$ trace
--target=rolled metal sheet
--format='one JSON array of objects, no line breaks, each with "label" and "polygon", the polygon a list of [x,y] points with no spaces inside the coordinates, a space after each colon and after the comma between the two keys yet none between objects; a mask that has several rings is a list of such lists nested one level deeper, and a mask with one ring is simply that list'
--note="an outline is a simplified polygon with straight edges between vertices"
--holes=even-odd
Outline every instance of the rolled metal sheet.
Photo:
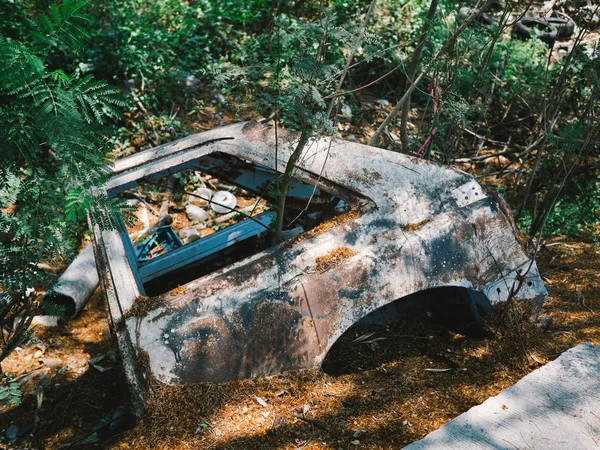
[{"label": "rolled metal sheet", "polygon": [[65,312],[66,318],[73,319],[79,314],[99,284],[99,279],[94,256],[93,245],[88,245],[75,259],[58,280],[56,285],[52,289],[57,295],[47,294],[45,300],[65,307]]}]

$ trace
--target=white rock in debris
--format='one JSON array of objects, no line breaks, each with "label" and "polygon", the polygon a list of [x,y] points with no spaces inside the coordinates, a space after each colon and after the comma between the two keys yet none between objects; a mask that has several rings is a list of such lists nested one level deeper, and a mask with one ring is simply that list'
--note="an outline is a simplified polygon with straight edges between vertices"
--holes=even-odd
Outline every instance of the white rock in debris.
[{"label": "white rock in debris", "polygon": [[220,214],[224,214],[232,211],[236,207],[237,203],[236,197],[231,193],[227,191],[217,191],[212,198],[211,207],[214,211]]},{"label": "white rock in debris", "polygon": [[46,327],[54,327],[58,326],[58,321],[60,319],[56,316],[46,315],[41,315],[39,316],[35,316],[32,320],[31,324],[34,325],[40,325]]},{"label": "white rock in debris", "polygon": [[390,102],[388,100],[384,99],[380,99],[376,101],[382,108],[386,107],[390,105]]},{"label": "white rock in debris", "polygon": [[341,108],[341,112],[342,116],[348,119],[351,119],[352,117],[352,111],[349,105],[343,104]]},{"label": "white rock in debris", "polygon": [[350,127],[350,124],[348,123],[337,123],[337,128],[338,126],[339,131],[348,131]]},{"label": "white rock in debris", "polygon": [[198,240],[201,239],[201,236],[198,234],[194,235],[190,235],[184,242],[184,245],[186,245],[193,242]]},{"label": "white rock in debris", "polygon": [[189,196],[188,203],[193,205],[202,206],[206,206],[213,195],[213,191],[207,188],[198,188],[191,193],[193,194]]},{"label": "white rock in debris", "polygon": [[189,75],[187,75],[185,79],[185,85],[188,87],[196,86],[199,82],[199,79],[195,76],[191,74]]},{"label": "white rock in debris", "polygon": [[209,217],[208,213],[203,209],[198,206],[194,205],[187,205],[186,208],[186,213],[189,219],[193,221],[204,221],[208,219]]},{"label": "white rock in debris", "polygon": [[189,228],[185,228],[178,231],[178,233],[179,237],[183,240],[187,239],[191,236],[195,235],[199,235],[198,231],[195,227],[191,227]]},{"label": "white rock in debris", "polygon": [[130,199],[126,202],[129,207],[139,206],[137,213],[136,211],[136,216],[141,223],[143,227],[142,231],[139,233],[141,234],[150,227],[148,211],[144,202],[134,199]]}]

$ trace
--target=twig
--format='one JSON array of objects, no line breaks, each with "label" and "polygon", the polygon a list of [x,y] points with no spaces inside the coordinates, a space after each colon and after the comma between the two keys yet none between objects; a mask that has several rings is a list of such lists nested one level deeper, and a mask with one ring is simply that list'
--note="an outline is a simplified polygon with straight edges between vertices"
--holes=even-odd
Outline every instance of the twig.
[{"label": "twig", "polygon": [[324,99],[328,99],[338,97],[365,89],[377,83],[391,74],[404,65],[401,63],[380,77],[373,81],[361,86],[351,90],[340,92],[335,92],[329,95],[324,97]]},{"label": "twig", "polygon": [[[406,78],[405,87],[412,82],[421,59],[421,54],[426,42],[429,33],[430,27],[438,7],[438,0],[432,0],[422,29],[418,44],[413,53],[408,73]],[[401,119],[401,128],[400,126],[401,135],[402,151],[407,154],[408,150],[408,137],[407,130],[408,118],[411,100],[409,95],[403,107]],[[429,143],[435,133],[433,130],[430,136],[420,149],[418,153]],[[433,89],[431,94],[434,99],[434,111],[437,100],[435,100],[436,94],[436,89]],[[435,127],[434,130],[438,131]]]},{"label": "twig", "polygon": [[158,217],[160,215],[159,211],[146,201],[144,197],[141,195],[137,193],[132,190],[128,190],[127,193],[133,196],[142,202],[143,202],[146,207],[153,213]]},{"label": "twig", "polygon": [[[359,45],[363,38],[366,31],[367,26],[373,10],[377,0],[372,0],[372,1],[365,15],[359,35],[357,41],[357,45]],[[341,75],[335,92],[338,93],[340,91],[346,76],[352,63],[354,56],[354,48],[352,48],[349,53],[345,68]],[[332,99],[330,103],[327,111],[326,116],[329,120],[331,114],[334,107],[337,103],[337,96]]]},{"label": "twig", "polygon": [[166,190],[159,212],[158,221],[159,223],[163,221],[168,215],[169,204],[173,197],[173,191],[175,184],[175,177],[169,177],[167,181]]},{"label": "twig", "polygon": [[297,418],[306,422],[322,430],[327,431],[328,431],[327,427],[319,421],[307,418],[305,416],[297,414],[294,414],[296,418]]},{"label": "twig", "polygon": [[501,146],[506,147],[512,147],[514,150],[508,150],[488,155],[484,155],[468,159],[473,160],[478,160],[485,159],[489,157],[499,156],[503,156],[509,154],[515,153],[516,149],[522,151],[530,148],[530,146],[525,147],[521,145],[504,142],[491,139],[476,133],[466,128],[463,128],[463,131],[477,138],[490,143]]},{"label": "twig", "polygon": [[421,339],[427,340],[431,340],[434,338],[431,336],[425,336],[407,335],[398,335],[394,337],[402,338]]},{"label": "twig", "polygon": [[[453,45],[464,30],[480,12],[477,8],[481,2],[481,0],[479,0],[476,5],[472,13],[450,37],[439,52],[432,58],[428,65],[424,68],[416,79],[410,81],[410,85],[391,113],[386,118],[379,127],[369,141],[369,145],[375,145],[383,132],[400,111],[411,96],[412,92],[416,89],[417,86],[441,56]],[[488,1],[485,6],[487,6],[490,1]]]}]

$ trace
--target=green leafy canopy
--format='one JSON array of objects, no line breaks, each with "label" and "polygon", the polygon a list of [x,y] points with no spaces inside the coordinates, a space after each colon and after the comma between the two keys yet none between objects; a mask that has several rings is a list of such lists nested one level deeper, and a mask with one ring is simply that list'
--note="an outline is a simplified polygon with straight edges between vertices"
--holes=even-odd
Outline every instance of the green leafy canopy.
[{"label": "green leafy canopy", "polygon": [[[0,140],[4,148],[0,164],[0,206],[3,210],[0,216],[0,290],[3,295],[0,305],[0,321],[11,329],[11,321],[16,314],[31,313],[32,301],[24,293],[29,286],[47,284],[48,280],[36,269],[36,263],[67,258],[73,242],[72,233],[90,208],[99,202],[91,195],[91,188],[102,184],[107,180],[110,147],[106,138],[106,124],[120,117],[119,108],[124,105],[116,89],[90,75],[80,76],[51,66],[53,57],[59,54],[66,58],[84,49],[89,19],[81,13],[86,2],[65,0],[59,4],[54,4],[33,23],[24,18],[18,29],[24,30],[19,38],[9,37],[0,24],[0,111]],[[4,338],[0,361],[11,343]]]}]

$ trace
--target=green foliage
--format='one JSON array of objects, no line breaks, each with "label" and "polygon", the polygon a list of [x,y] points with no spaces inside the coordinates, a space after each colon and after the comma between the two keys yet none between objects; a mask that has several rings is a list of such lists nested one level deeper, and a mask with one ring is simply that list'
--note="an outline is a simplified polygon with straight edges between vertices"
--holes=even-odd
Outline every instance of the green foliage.
[{"label": "green foliage", "polygon": [[[359,39],[361,27],[357,22],[342,22],[328,11],[323,11],[320,19],[313,21],[303,21],[286,14],[281,14],[275,19],[273,31],[247,40],[247,52],[256,49],[257,57],[250,66],[243,59],[234,64],[222,65],[216,80],[220,86],[242,86],[245,93],[259,111],[266,114],[277,109],[282,125],[296,129],[318,129],[325,134],[335,133],[331,122],[325,116],[325,112],[332,97],[345,64],[344,50],[354,50],[356,63],[371,62],[382,51],[383,43],[376,35],[368,31]],[[265,55],[263,50],[269,47],[270,42],[271,53]]]},{"label": "green foliage", "polygon": [[11,378],[9,374],[5,374],[5,381],[0,386],[0,403],[7,407],[13,406],[17,406],[21,404],[23,394],[18,383],[10,382]]},{"label": "green foliage", "polygon": [[91,13],[97,18],[98,25],[92,32],[95,45],[82,60],[84,67],[103,77],[127,86],[130,94],[130,109],[137,111],[140,104],[157,115],[183,97],[188,98],[197,88],[204,74],[213,72],[216,67],[232,58],[239,57],[238,46],[250,33],[255,32],[269,14],[271,0],[255,0],[241,2],[236,0],[183,2],[176,0],[120,0],[116,1],[100,0],[92,5]]},{"label": "green foliage", "polygon": [[[408,63],[417,44],[430,3],[414,0],[378,0],[365,37],[358,43],[362,21],[371,1],[332,0],[324,10],[321,2],[293,2],[289,0],[235,0],[182,2],[174,0],[101,0],[91,3],[92,22],[81,14],[80,2],[71,0],[44,12],[47,17],[32,25],[30,17],[41,17],[40,2],[15,2],[0,0],[0,32],[12,44],[28,42],[25,49],[39,57],[28,62],[31,80],[24,91],[35,92],[36,108],[49,115],[55,107],[62,117],[97,125],[114,118],[115,92],[97,87],[90,74],[111,80],[122,88],[127,115],[110,144],[119,158],[187,133],[195,119],[209,115],[232,120],[231,110],[243,104],[246,110],[266,117],[278,110],[281,125],[298,129],[309,128],[320,133],[333,134],[336,123],[323,117],[350,49],[354,50],[354,64],[342,90],[359,88],[397,68],[389,77],[359,93],[393,101],[401,96],[407,67],[398,67],[400,62]],[[570,61],[548,61],[548,45],[536,39],[521,41],[511,37],[509,27],[493,42],[498,28],[471,24],[447,53],[433,62],[433,67],[411,99],[421,115],[413,151],[438,129],[422,156],[447,163],[466,149],[464,127],[497,140],[528,146],[543,129],[538,122],[546,105],[544,100],[551,92],[564,65],[566,73],[560,101],[561,117],[549,134],[540,173],[555,173],[557,167],[575,159],[583,133],[574,126],[598,90],[598,59],[575,47]],[[423,51],[423,64],[428,63],[462,22],[457,13],[461,6],[474,6],[474,1],[441,0]],[[92,202],[81,184],[71,182],[74,174],[88,173],[83,156],[91,157],[97,153],[83,150],[78,170],[70,169],[66,189],[54,186],[52,192],[63,198],[68,220],[80,219]],[[359,95],[347,94],[340,100],[353,107],[353,134],[373,126],[374,113],[360,107]],[[3,196],[13,198],[22,188],[17,180],[31,179],[37,172],[26,164],[1,190]],[[565,200],[556,206],[562,208],[577,195],[588,199],[590,190],[578,194],[567,185]],[[548,193],[553,182],[540,175],[533,189]],[[434,83],[437,89],[437,113],[426,87]],[[49,84],[58,103],[41,102]],[[21,49],[14,47],[6,61],[23,60]],[[20,80],[23,76],[8,68],[5,75]],[[72,28],[75,40],[56,31]],[[502,2],[517,14],[518,2]],[[49,156],[70,154],[58,146]],[[531,168],[525,156],[522,182]],[[92,45],[82,46],[87,32],[91,37]],[[25,128],[18,119],[12,126],[15,131]],[[586,177],[596,177],[597,169],[590,167]],[[522,198],[521,190],[507,190],[517,193],[513,205]],[[226,97],[215,100],[215,88]],[[48,153],[28,155],[30,161]],[[499,21],[499,11],[489,12]],[[34,84],[41,76],[46,84]]]},{"label": "green foliage", "polygon": [[0,308],[0,321],[12,337],[2,336],[0,361],[27,330],[27,320],[15,328],[12,321],[16,315],[32,316],[37,305],[36,300],[26,293],[31,286],[46,287],[52,280],[37,269],[34,263],[69,258],[77,223],[92,205],[101,205],[102,199],[93,197],[90,188],[101,185],[108,177],[107,163],[110,149],[103,135],[107,122],[120,116],[118,108],[124,104],[115,89],[89,75],[68,74],[63,70],[49,67],[48,59],[53,52],[81,51],[86,35],[84,30],[89,21],[80,13],[85,3],[65,0],[59,6],[54,5],[25,31],[25,27],[19,28],[22,36],[19,40],[0,35],[0,58],[4,63],[0,68],[0,139],[4,144],[3,158],[0,162],[0,207],[7,208],[0,217],[0,282],[4,294]]},{"label": "green foliage", "polygon": [[84,28],[91,22],[89,18],[81,14],[81,10],[85,7],[85,2],[73,0],[63,0],[61,4],[51,4],[48,13],[41,15],[37,23],[38,29],[33,32],[33,36],[36,37],[41,45],[47,46],[47,50],[53,46],[64,52],[79,52],[83,50],[84,44],[84,40],[89,37]]},{"label": "green foliage", "polygon": [[[569,192],[558,200],[549,215],[545,227],[545,233],[552,235],[586,237],[592,237],[597,239],[598,229],[598,224],[600,221],[600,182],[592,180],[583,185],[579,182],[574,182],[574,188]],[[517,224],[520,229],[526,232],[530,229],[533,217],[532,211],[527,211]]]}]

